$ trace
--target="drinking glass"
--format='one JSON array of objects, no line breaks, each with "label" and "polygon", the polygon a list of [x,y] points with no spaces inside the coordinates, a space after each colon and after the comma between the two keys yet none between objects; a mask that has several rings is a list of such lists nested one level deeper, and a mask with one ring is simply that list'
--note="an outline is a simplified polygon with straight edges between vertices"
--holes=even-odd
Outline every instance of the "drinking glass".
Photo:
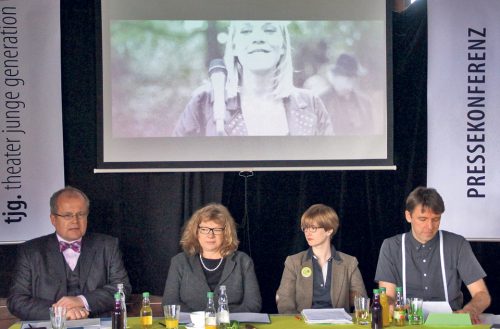
[{"label": "drinking glass", "polygon": [[407,299],[408,309],[408,323],[411,325],[419,325],[423,324],[423,299],[421,298],[409,298]]},{"label": "drinking glass", "polygon": [[362,296],[355,296],[354,302],[356,323],[360,325],[366,325],[370,323],[369,315],[370,307],[370,298],[369,298]]},{"label": "drinking glass", "polygon": [[163,308],[164,313],[164,317],[166,329],[178,329],[179,323],[180,309],[180,305],[164,305]]},{"label": "drinking glass", "polygon": [[67,310],[66,308],[61,306],[56,306],[58,307],[50,307],[49,312],[50,310],[50,320],[52,329],[65,329],[66,327],[66,314]]}]

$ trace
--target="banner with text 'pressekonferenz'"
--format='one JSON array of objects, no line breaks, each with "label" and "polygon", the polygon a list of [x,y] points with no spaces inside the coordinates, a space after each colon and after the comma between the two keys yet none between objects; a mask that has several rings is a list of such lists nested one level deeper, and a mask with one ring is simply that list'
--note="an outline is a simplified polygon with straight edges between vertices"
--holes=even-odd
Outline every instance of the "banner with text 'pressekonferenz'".
[{"label": "banner with text 'pressekonferenz'", "polygon": [[30,239],[54,231],[49,218],[49,198],[54,191],[64,186],[61,98],[60,29],[60,7],[59,0],[1,0],[0,5],[0,66],[0,230],[0,243],[14,243]]},{"label": "banner with text 'pressekonferenz'", "polygon": [[458,233],[472,240],[500,240],[500,34],[500,0],[428,0],[428,186],[436,187],[444,198],[446,210],[442,217],[441,228]]}]

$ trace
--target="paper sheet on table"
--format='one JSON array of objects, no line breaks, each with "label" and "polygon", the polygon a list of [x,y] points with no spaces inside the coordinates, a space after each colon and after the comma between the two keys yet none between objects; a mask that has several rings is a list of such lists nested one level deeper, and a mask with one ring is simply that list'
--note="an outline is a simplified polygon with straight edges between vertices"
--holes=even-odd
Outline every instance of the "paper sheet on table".
[{"label": "paper sheet on table", "polygon": [[[95,329],[101,327],[100,320],[99,318],[91,318],[93,319],[70,320],[66,321],[66,328],[69,329],[74,328]],[[23,321],[21,329],[37,328],[44,327],[47,329],[51,329],[51,325],[50,321]]]},{"label": "paper sheet on table", "polygon": [[425,320],[429,314],[432,313],[453,313],[453,312],[448,302],[442,301],[424,301],[423,304],[422,308]]},{"label": "paper sheet on table", "polygon": [[238,313],[230,313],[230,320],[235,320],[241,323],[247,322],[252,323],[271,323],[269,316],[267,313],[257,313],[245,312],[242,312]]},{"label": "paper sheet on table", "polygon": [[301,313],[306,323],[317,323],[340,324],[352,324],[352,317],[342,308],[329,308],[327,309],[304,309]]},{"label": "paper sheet on table", "polygon": [[468,326],[472,325],[470,315],[467,313],[430,313],[426,321],[425,320],[425,325],[433,326],[437,326],[441,325],[446,326]]}]

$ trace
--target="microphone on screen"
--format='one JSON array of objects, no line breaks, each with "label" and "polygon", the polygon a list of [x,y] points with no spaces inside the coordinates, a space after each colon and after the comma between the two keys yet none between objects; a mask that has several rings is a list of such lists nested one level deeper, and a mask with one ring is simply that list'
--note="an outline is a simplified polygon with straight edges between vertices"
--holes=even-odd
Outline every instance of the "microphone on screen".
[{"label": "microphone on screen", "polygon": [[216,131],[218,136],[225,136],[224,123],[224,119],[226,110],[225,95],[225,87],[227,75],[227,71],[223,60],[219,58],[218,59],[214,59],[210,62],[208,71],[213,91],[213,108],[214,118],[216,126]]}]

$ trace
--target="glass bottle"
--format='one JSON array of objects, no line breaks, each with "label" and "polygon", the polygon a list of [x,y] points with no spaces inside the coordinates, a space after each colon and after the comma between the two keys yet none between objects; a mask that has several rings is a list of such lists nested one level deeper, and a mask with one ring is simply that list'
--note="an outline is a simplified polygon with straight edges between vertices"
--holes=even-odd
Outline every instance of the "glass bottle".
[{"label": "glass bottle", "polygon": [[214,293],[210,291],[208,293],[207,291],[207,296],[208,300],[206,309],[205,310],[205,329],[217,329],[217,320],[215,307],[214,300]]},{"label": "glass bottle", "polygon": [[221,284],[220,288],[220,292],[218,301],[217,316],[217,321],[218,329],[225,329],[229,327],[230,325],[230,318],[229,313],[228,300],[226,292],[226,286]]},{"label": "glass bottle", "polygon": [[403,297],[403,288],[401,287],[397,287],[396,290],[396,296],[394,312],[393,317],[393,322],[394,326],[403,326],[405,325],[406,313],[405,303]]},{"label": "glass bottle", "polygon": [[127,315],[126,300],[123,283],[118,283],[117,286],[118,291],[120,294],[120,300],[121,310],[123,318],[123,327],[124,329],[127,328]]},{"label": "glass bottle", "polygon": [[383,326],[386,327],[390,325],[390,312],[387,294],[386,293],[386,288],[384,287],[379,287],[380,302],[382,309],[382,318]]},{"label": "glass bottle", "polygon": [[382,307],[380,303],[380,296],[378,288],[373,290],[374,297],[371,310],[372,312],[372,317],[371,328],[374,329],[381,329],[383,328],[382,311]]},{"label": "glass bottle", "polygon": [[121,297],[119,292],[114,293],[115,305],[114,309],[112,313],[112,329],[124,329],[123,324],[124,324],[123,319],[123,314],[121,308]]},{"label": "glass bottle", "polygon": [[143,296],[142,305],[140,312],[140,319],[141,325],[143,329],[148,329],[152,327],[152,309],[150,305],[149,292],[143,292]]}]

